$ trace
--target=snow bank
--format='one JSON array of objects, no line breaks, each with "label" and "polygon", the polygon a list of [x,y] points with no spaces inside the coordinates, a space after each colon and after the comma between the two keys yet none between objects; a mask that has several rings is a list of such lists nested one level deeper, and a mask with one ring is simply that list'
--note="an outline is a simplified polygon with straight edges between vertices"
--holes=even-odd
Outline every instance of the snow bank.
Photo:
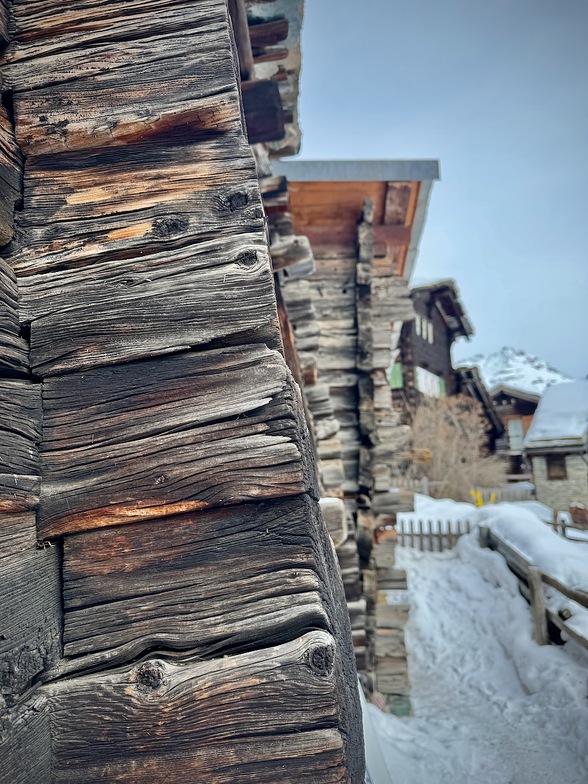
[{"label": "snow bank", "polygon": [[410,618],[406,631],[414,717],[402,720],[370,709],[389,769],[391,781],[415,784],[513,784],[554,784],[585,784],[588,780],[588,655],[572,642],[562,648],[537,645],[532,639],[529,607],[518,592],[518,582],[497,553],[479,548],[476,533],[463,537],[451,553],[423,553],[405,548],[398,548],[398,566],[407,570],[412,602]]},{"label": "snow bank", "polygon": [[477,512],[477,524],[486,525],[505,541],[525,556],[528,561],[544,572],[552,576],[569,587],[588,592],[588,556],[585,546],[561,537],[548,527],[532,512],[516,504],[504,503],[480,508]]}]

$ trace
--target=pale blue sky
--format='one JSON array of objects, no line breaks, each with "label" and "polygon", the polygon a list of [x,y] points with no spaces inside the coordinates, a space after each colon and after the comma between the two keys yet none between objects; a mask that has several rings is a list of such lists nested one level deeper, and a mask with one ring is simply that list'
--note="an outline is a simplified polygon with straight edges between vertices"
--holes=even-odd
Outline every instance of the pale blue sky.
[{"label": "pale blue sky", "polygon": [[510,345],[540,356],[562,371],[581,378],[588,372],[588,0],[377,0],[305,0],[300,110],[303,139],[301,158],[439,158],[442,181],[435,183],[414,277],[455,277],[476,334],[470,345],[462,341],[457,357]]}]

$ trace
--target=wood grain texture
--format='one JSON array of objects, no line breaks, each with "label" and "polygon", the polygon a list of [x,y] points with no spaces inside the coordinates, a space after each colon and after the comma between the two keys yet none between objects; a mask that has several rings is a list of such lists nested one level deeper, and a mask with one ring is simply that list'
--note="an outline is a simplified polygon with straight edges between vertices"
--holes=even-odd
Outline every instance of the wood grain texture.
[{"label": "wood grain texture", "polygon": [[[14,222],[13,217],[15,205],[22,199],[22,155],[16,144],[11,116],[6,106],[0,103],[0,247],[6,244],[12,239],[14,232]],[[2,38],[2,31],[0,26],[0,43]]]},{"label": "wood grain texture", "polygon": [[66,537],[64,544],[64,652],[67,657],[104,651],[110,662],[128,660],[150,648],[164,647],[170,650],[191,650],[205,657],[225,655],[290,639],[314,628],[331,628],[324,598],[329,593],[320,552],[315,539],[319,521],[314,505],[305,495],[283,501],[241,505],[226,509],[175,516],[171,518]]},{"label": "wood grain texture", "polygon": [[256,342],[279,346],[274,289],[266,246],[254,234],[246,238],[216,239],[199,246],[128,261],[107,262],[88,271],[65,271],[22,279],[23,313],[31,319],[31,364],[35,373],[44,376],[66,371],[122,362],[209,344],[226,345]]},{"label": "wood grain texture", "polygon": [[281,355],[264,347],[248,346],[238,348],[186,354],[48,379],[43,386],[44,434],[42,451],[43,487],[38,524],[41,535],[45,537],[250,500],[297,494],[309,489],[316,493],[311,447],[306,443],[301,400]]},{"label": "wood grain texture", "polygon": [[317,630],[282,645],[206,663],[190,658],[178,663],[154,657],[128,668],[63,681],[42,687],[51,707],[54,781],[67,783],[95,781],[126,782],[186,781],[219,782],[275,781],[277,772],[287,780],[298,781],[309,773],[313,782],[360,782],[346,772],[346,742],[340,731],[336,673],[340,665],[340,655],[333,636]]},{"label": "wood grain texture", "polygon": [[31,89],[107,72],[131,63],[142,62],[147,70],[157,70],[157,63],[187,50],[197,51],[199,44],[215,38],[220,52],[229,40],[226,2],[222,0],[199,0],[195,3],[187,0],[117,0],[110,3],[107,10],[94,0],[81,0],[73,6],[64,4],[58,0],[30,0],[16,4],[14,15],[16,34],[7,55],[7,62],[3,69],[7,85],[16,90],[23,84]]},{"label": "wood grain texture", "polygon": [[19,296],[16,277],[13,271],[4,260],[0,258],[0,375],[23,375],[28,372],[28,346],[21,334],[19,315]]},{"label": "wood grain texture", "polygon": [[57,661],[61,651],[61,607],[58,548],[50,547],[38,549],[34,512],[25,512],[20,514],[0,515],[0,533],[2,540],[0,551],[0,605],[2,609],[0,628],[0,712],[3,705],[11,707],[31,685],[34,679]]},{"label": "wood grain texture", "polygon": [[0,710],[0,780],[0,784],[52,784],[50,734],[47,699],[36,690],[26,700],[9,710]]},{"label": "wood grain texture", "polygon": [[0,512],[17,512],[33,508],[38,502],[40,475],[38,448],[41,435],[41,391],[39,385],[23,380],[0,379]]}]

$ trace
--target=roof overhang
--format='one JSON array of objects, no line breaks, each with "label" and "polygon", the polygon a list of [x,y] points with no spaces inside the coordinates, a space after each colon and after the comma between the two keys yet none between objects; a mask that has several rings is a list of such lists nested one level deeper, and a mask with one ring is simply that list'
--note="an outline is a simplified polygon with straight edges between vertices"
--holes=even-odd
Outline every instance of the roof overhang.
[{"label": "roof overhang", "polygon": [[374,202],[374,219],[375,241],[395,246],[399,262],[399,274],[409,280],[413,272],[430,198],[433,182],[440,177],[438,160],[278,160],[272,163],[274,174],[288,177],[291,207],[298,232],[308,235],[313,245],[320,245],[322,236],[336,237],[342,242],[355,238],[357,224],[361,218],[364,199],[369,196]]},{"label": "roof overhang", "polygon": [[411,296],[422,294],[434,301],[447,327],[455,337],[462,336],[468,338],[475,333],[466,313],[460,298],[458,287],[453,279],[448,279],[429,284],[411,288]]},{"label": "roof overhang", "polygon": [[492,388],[489,395],[493,398],[501,394],[528,402],[534,403],[538,403],[540,399],[540,395],[505,385],[500,385]]}]

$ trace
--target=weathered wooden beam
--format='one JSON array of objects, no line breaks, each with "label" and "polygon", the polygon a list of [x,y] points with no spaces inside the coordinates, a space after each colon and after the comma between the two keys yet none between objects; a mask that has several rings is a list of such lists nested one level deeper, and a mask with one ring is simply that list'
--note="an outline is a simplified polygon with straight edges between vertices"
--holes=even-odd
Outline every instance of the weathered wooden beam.
[{"label": "weathered wooden beam", "polygon": [[279,239],[272,243],[270,249],[273,271],[281,270],[296,265],[305,265],[305,269],[309,275],[314,267],[314,257],[311,245],[306,236],[292,236]]},{"label": "weathered wooden beam", "polygon": [[0,766],[0,784],[52,784],[51,767],[51,746],[47,698],[40,694],[37,689],[24,701],[8,709],[0,711],[0,758],[3,762]]},{"label": "weathered wooden beam", "polygon": [[403,226],[410,223],[408,212],[411,199],[412,191],[417,187],[417,183],[396,183],[390,182],[387,184],[384,208],[384,224],[390,225]]},{"label": "weathered wooden beam", "polygon": [[31,364],[34,372],[42,376],[100,365],[111,364],[198,346],[231,343],[238,335],[243,342],[257,342],[277,346],[274,290],[267,247],[257,231],[230,237],[214,237],[195,246],[189,243],[176,249],[176,224],[182,233],[189,222],[182,215],[153,221],[151,231],[168,235],[154,238],[155,251],[131,262],[120,259],[93,265],[91,275],[85,268],[50,272],[21,279],[21,316],[31,322]]},{"label": "weathered wooden beam", "polygon": [[38,523],[41,536],[47,537],[235,503],[241,501],[296,494],[309,490],[316,493],[312,451],[304,442],[302,404],[282,356],[266,347],[242,346],[232,349],[186,354],[48,379],[43,387],[44,413],[42,462],[43,482]]},{"label": "weathered wooden beam", "polygon": [[0,373],[7,374],[28,375],[28,346],[21,334],[21,329],[19,317],[19,294],[15,274],[2,258],[0,261]]},{"label": "weathered wooden beam", "polygon": [[35,507],[39,498],[40,475],[38,452],[41,428],[41,390],[39,385],[23,380],[0,380],[0,513],[17,512],[29,510]]},{"label": "weathered wooden beam", "polygon": [[61,652],[61,601],[58,550],[54,547],[38,547],[34,512],[26,512],[18,514],[0,514],[0,534],[2,541],[0,552],[0,604],[2,608],[2,626],[0,638],[0,658],[2,662],[0,682],[0,714],[2,705],[12,707],[31,686],[34,680],[59,659]]},{"label": "weathered wooden beam", "polygon": [[237,48],[240,70],[241,80],[246,81],[254,78],[254,65],[251,40],[250,38],[245,0],[228,0],[228,6]]},{"label": "weathered wooden beam", "polygon": [[177,663],[160,658],[149,658],[131,667],[46,685],[43,689],[50,706],[53,747],[53,782],[60,784],[103,780],[111,782],[153,784],[164,779],[172,784],[184,781],[275,782],[277,769],[285,781],[311,780],[319,784],[340,784],[360,781],[352,754],[362,751],[351,747],[342,732],[337,690],[341,659],[335,639],[325,631],[315,631],[278,646],[210,662],[190,658]]},{"label": "weathered wooden beam", "polygon": [[254,51],[258,49],[277,44],[287,39],[289,30],[289,21],[285,18],[279,18],[265,22],[261,22],[250,25],[249,30],[250,41]]},{"label": "weathered wooden beam", "polygon": [[[14,138],[14,130],[10,113],[4,105],[0,103],[0,246],[6,245],[12,239],[14,232],[14,206],[22,200],[22,156]],[[3,34],[0,24],[0,44]]]},{"label": "weathered wooden beam", "polygon": [[250,144],[282,140],[285,135],[282,101],[277,83],[272,80],[268,79],[258,81],[246,82],[242,84],[243,104],[246,122],[248,139]]},{"label": "weathered wooden beam", "polygon": [[272,62],[286,59],[288,55],[289,51],[287,47],[273,46],[269,46],[258,49],[254,54],[254,62],[257,63]]},{"label": "weathered wooden beam", "polygon": [[98,530],[65,538],[63,566],[64,592],[64,654],[83,658],[77,664],[83,668],[87,654],[94,654],[92,661],[125,662],[147,650],[162,645],[169,650],[192,650],[199,655],[217,657],[278,643],[317,628],[330,629],[330,619],[321,597],[329,590],[323,565],[313,542],[313,531],[320,522],[317,507],[305,495],[276,502],[249,504],[167,518],[109,530]]}]

